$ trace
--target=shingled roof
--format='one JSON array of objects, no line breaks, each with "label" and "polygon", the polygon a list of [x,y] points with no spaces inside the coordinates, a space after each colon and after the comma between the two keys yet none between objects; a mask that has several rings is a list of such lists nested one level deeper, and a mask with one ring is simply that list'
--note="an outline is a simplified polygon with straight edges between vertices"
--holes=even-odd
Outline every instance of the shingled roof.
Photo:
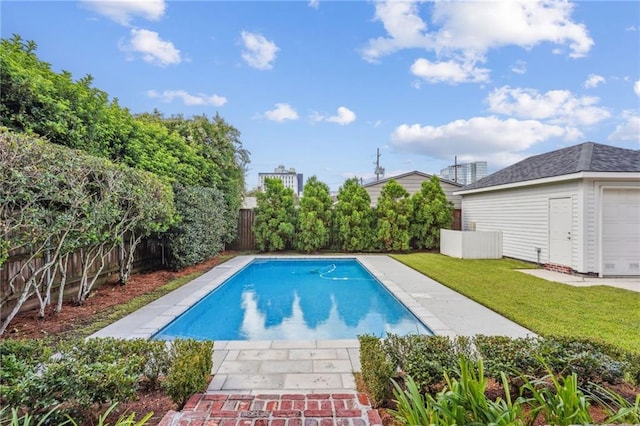
[{"label": "shingled roof", "polygon": [[542,154],[529,157],[515,164],[503,169],[464,187],[461,191],[464,191],[545,178],[572,174],[580,172],[640,172],[640,151],[620,148],[591,142],[586,142],[577,145]]}]

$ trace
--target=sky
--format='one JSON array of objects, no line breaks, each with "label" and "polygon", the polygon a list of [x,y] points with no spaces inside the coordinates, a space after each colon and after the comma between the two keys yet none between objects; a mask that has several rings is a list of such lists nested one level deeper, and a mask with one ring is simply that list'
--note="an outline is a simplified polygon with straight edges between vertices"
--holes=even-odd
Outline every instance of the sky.
[{"label": "sky", "polygon": [[242,146],[251,152],[246,189],[258,186],[258,172],[271,172],[280,164],[308,177],[315,175],[335,192],[347,178],[375,179],[376,152],[387,177],[415,170],[435,175],[453,162],[487,161],[490,173],[533,155],[589,141],[640,150],[640,1],[552,1],[548,0],[468,1],[173,1],[155,0],[17,1],[0,1],[0,33],[4,39],[16,34],[38,43],[37,55],[56,71],[69,70],[77,80],[90,73],[96,86],[134,113],[160,111],[165,114],[220,116],[241,132]]}]

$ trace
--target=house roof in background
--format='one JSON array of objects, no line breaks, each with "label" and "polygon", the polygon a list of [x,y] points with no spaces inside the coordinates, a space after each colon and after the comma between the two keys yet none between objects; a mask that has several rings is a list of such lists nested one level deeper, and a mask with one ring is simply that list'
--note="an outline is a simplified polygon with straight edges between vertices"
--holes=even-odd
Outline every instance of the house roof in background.
[{"label": "house roof in background", "polygon": [[576,145],[542,154],[529,157],[513,165],[507,167],[464,187],[463,191],[552,177],[572,174],[580,172],[640,172],[640,151],[627,149],[590,142]]},{"label": "house roof in background", "polygon": [[[369,187],[385,183],[392,179],[397,180],[415,174],[423,177],[426,179],[430,179],[433,175],[415,170],[397,175],[366,183],[362,186]],[[438,177],[441,182],[445,182],[449,184],[457,186],[462,188],[464,185],[450,180]]]}]

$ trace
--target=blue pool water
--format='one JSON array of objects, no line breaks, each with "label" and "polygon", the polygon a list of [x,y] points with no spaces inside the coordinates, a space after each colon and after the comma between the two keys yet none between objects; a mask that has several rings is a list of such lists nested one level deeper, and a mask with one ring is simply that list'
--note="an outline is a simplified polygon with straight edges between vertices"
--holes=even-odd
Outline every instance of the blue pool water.
[{"label": "blue pool water", "polygon": [[403,335],[411,333],[432,334],[407,308],[394,298],[374,276],[355,259],[328,259],[316,260],[302,259],[288,260],[256,259],[225,282],[156,334],[154,338],[167,340],[178,338],[225,340],[297,340],[320,339],[352,339],[364,333],[384,336],[389,332]]}]

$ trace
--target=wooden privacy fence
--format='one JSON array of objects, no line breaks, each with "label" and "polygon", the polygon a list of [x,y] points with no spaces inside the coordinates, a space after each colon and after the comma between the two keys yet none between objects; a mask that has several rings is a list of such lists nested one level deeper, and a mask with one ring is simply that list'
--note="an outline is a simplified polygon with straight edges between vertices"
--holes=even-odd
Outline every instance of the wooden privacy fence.
[{"label": "wooden privacy fence", "polygon": [[[15,300],[20,294],[29,276],[31,268],[25,266],[30,257],[29,253],[15,251],[10,253],[8,259],[0,268],[0,299],[10,294],[9,279],[22,270],[21,276],[16,280],[14,295],[10,296],[0,313],[0,318],[4,318],[15,305]],[[137,272],[158,267],[163,263],[163,248],[157,240],[143,240],[135,250],[132,272]],[[82,251],[78,250],[70,256],[67,266],[67,279],[65,287],[65,294],[73,295],[77,293],[82,271],[81,256]],[[117,280],[119,276],[120,262],[120,248],[115,248],[107,254],[104,267],[96,284]],[[58,274],[50,278],[53,280],[52,295],[57,294],[60,279]],[[45,260],[42,256],[31,260],[31,266],[36,269],[42,266]],[[26,302],[21,310],[28,310],[34,308],[38,302],[34,299]],[[89,268],[89,276],[94,276],[99,267],[98,262]]]},{"label": "wooden privacy fence", "polygon": [[[238,226],[238,234],[236,239],[229,245],[229,249],[236,250],[257,250],[255,236],[253,232],[253,223],[255,216],[255,209],[239,209]],[[461,230],[462,216],[461,209],[455,209],[453,213],[453,224],[451,229],[456,230]]]},{"label": "wooden privacy fence", "polygon": [[257,250],[255,236],[253,230],[253,223],[255,216],[255,209],[239,209],[238,226],[238,231],[236,239],[231,243],[229,248],[233,250]]}]

